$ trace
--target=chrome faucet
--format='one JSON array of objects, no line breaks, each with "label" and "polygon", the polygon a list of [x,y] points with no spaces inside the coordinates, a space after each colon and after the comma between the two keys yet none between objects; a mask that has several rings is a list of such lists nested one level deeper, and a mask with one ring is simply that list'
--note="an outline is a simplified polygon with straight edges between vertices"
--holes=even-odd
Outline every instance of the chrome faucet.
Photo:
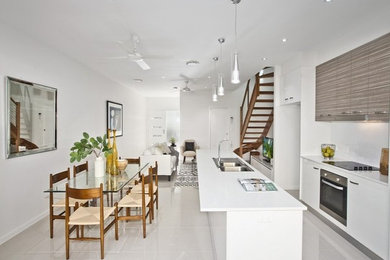
[{"label": "chrome faucet", "polygon": [[218,145],[218,165],[220,168],[221,164],[220,151],[220,147],[223,142],[229,141],[230,143],[230,140],[228,139],[223,139],[225,140],[221,140]]}]

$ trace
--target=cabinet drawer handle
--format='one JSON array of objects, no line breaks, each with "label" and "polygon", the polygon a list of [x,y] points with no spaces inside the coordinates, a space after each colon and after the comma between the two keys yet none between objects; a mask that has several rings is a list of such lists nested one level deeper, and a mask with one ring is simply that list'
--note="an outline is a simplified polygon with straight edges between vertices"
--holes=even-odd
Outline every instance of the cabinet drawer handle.
[{"label": "cabinet drawer handle", "polygon": [[320,169],[317,167],[313,167],[313,169],[318,170]]},{"label": "cabinet drawer handle", "polygon": [[356,114],[362,114],[364,112],[362,111],[354,111],[351,113]]},{"label": "cabinet drawer handle", "polygon": [[374,114],[387,114],[387,111],[375,111]]},{"label": "cabinet drawer handle", "polygon": [[289,97],[289,99],[293,99],[293,97]]},{"label": "cabinet drawer handle", "polygon": [[286,101],[289,99],[287,98],[283,99]]},{"label": "cabinet drawer handle", "polygon": [[359,185],[359,183],[351,181],[350,182],[350,183],[355,185]]}]

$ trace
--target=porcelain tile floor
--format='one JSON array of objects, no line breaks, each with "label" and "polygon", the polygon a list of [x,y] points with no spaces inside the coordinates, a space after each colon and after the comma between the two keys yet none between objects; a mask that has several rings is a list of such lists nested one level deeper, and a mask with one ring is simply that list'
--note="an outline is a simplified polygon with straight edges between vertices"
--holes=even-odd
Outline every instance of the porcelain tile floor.
[{"label": "porcelain tile floor", "polygon": [[[199,205],[198,190],[194,188],[173,188],[173,182],[160,180],[160,203],[158,212],[154,223],[147,226],[147,237],[143,240],[140,222],[120,222],[120,229],[119,241],[114,240],[114,232],[113,228],[105,235],[105,259],[162,259],[181,259],[185,260],[200,259],[214,259],[212,244],[208,225],[207,214],[199,212]],[[54,239],[49,239],[49,220],[45,218],[12,239],[0,246],[0,259],[37,259],[41,260],[50,259],[65,259],[64,228],[63,221],[56,220]],[[327,259],[336,260],[350,260],[370,259],[358,250],[309,212],[304,212],[303,260],[323,260]],[[78,241],[71,241],[70,259],[100,259],[100,250],[99,242],[95,241],[82,242]],[[89,233],[97,231],[94,229],[89,229]]]}]

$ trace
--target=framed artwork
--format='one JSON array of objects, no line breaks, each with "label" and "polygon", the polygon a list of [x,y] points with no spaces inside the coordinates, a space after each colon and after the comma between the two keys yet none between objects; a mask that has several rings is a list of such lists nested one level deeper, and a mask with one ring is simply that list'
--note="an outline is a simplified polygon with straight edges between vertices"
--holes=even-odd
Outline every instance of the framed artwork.
[{"label": "framed artwork", "polygon": [[[123,134],[123,105],[115,102],[109,101],[107,101],[107,129],[116,130],[116,137],[124,135]],[[109,137],[113,137],[113,132],[111,132],[111,136]]]}]

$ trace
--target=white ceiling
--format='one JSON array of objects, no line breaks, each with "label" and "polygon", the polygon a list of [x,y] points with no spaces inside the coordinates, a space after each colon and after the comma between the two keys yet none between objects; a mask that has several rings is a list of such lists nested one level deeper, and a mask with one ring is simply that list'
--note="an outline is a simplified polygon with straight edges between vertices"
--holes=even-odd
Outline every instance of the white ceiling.
[{"label": "white ceiling", "polygon": [[[230,66],[231,56],[234,46],[234,5],[229,0],[50,0],[0,0],[0,20],[5,23],[35,38],[123,85],[137,89],[147,96],[168,96],[177,95],[178,91],[173,90],[173,86],[184,87],[181,74],[193,78],[202,78],[196,82],[190,82],[189,86],[194,89],[202,89],[211,85],[211,80],[206,77],[212,73],[214,65],[212,58],[219,55],[219,47],[217,39],[222,36],[226,38],[220,68],[224,72],[226,86],[231,89],[230,80]],[[390,0],[334,0],[330,3],[326,3],[322,0],[243,0],[238,6],[238,43],[241,77],[242,83],[266,65],[280,64],[299,51],[309,49],[326,41],[336,39],[374,18],[377,12],[385,10],[390,14]],[[152,68],[148,71],[143,71],[131,60],[112,60],[107,58],[126,55],[125,51],[118,45],[117,41],[129,41],[131,33],[137,34],[141,41],[138,51],[144,55],[162,55],[164,59],[144,59]],[[186,67],[185,62],[192,59],[197,60],[201,63],[195,67]],[[143,83],[133,82],[137,78],[143,79]],[[285,37],[289,39],[285,44],[280,40]],[[262,57],[266,57],[267,61],[262,61]]]}]

